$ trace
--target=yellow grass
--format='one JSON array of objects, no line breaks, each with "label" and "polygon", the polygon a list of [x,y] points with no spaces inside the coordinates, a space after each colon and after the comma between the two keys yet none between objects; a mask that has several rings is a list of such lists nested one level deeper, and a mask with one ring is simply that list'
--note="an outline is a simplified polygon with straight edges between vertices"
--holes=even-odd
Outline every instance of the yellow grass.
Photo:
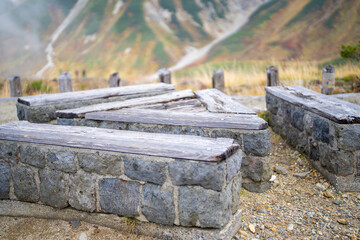
[{"label": "yellow grass", "polygon": [[[213,63],[209,63],[202,65],[185,69],[172,74],[172,82],[176,85],[176,89],[180,90],[189,88],[195,90],[209,88],[211,87],[211,78],[214,70],[220,68],[224,70],[226,91],[228,94],[251,95],[261,95],[265,94],[264,87],[266,83],[266,69],[271,65],[279,67],[280,83],[285,86],[292,85],[303,85],[316,91],[320,91],[320,86],[309,84],[311,80],[321,80],[321,69],[318,68],[320,62],[283,61],[285,62],[275,61],[254,61],[248,62],[232,61],[234,62]],[[73,79],[73,91],[101,88],[108,88],[108,80],[105,76],[104,78],[77,78]],[[26,86],[39,79],[28,78],[22,78],[23,95],[34,95],[48,93],[54,93],[58,92],[58,82],[53,79],[40,79],[45,84],[52,89],[46,92],[40,91],[26,92]],[[336,67],[336,78],[352,75],[356,75],[360,77],[360,64],[347,63],[347,64]],[[0,79],[0,84],[3,83],[3,87],[0,90],[0,97],[10,97],[9,85],[7,79]],[[139,84],[143,82],[141,81],[126,82],[122,85],[135,84]],[[138,79],[145,79],[139,75]]]}]

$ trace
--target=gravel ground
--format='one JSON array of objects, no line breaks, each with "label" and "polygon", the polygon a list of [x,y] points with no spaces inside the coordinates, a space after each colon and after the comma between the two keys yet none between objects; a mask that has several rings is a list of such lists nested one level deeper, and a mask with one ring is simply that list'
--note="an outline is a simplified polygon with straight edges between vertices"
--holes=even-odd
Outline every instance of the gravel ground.
[{"label": "gravel ground", "polygon": [[[276,171],[273,175],[276,177],[272,183],[272,189],[262,194],[253,193],[243,190],[241,196],[241,207],[243,211],[243,226],[233,239],[340,239],[360,239],[360,193],[344,193],[336,191],[317,171],[312,168],[305,158],[296,151],[292,149],[277,135],[271,132],[272,150],[271,155],[273,166]],[[82,222],[69,222],[58,220],[47,220],[28,218],[0,217],[0,239],[126,239],[152,239],[152,238],[123,233],[115,230]],[[16,112],[14,102],[0,101],[0,123],[16,120]],[[253,107],[258,104],[252,103],[249,107]],[[258,106],[263,106],[263,101]]]}]

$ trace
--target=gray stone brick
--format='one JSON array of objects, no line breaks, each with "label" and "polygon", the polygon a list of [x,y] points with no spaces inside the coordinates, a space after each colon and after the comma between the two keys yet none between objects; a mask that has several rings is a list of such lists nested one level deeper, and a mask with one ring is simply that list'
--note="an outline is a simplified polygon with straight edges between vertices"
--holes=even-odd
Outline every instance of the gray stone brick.
[{"label": "gray stone brick", "polygon": [[270,137],[269,132],[270,131],[266,130],[265,131],[261,131],[257,133],[245,134],[243,135],[244,147],[244,151],[247,155],[264,156],[268,155],[270,152]]},{"label": "gray stone brick", "polygon": [[22,201],[31,202],[38,202],[39,200],[39,194],[38,189],[36,185],[35,179],[35,175],[36,173],[30,168],[25,166],[21,166],[17,165],[12,170],[12,174],[14,185],[14,191],[17,198]]},{"label": "gray stone brick", "polygon": [[277,114],[278,109],[277,100],[273,97],[269,95],[266,95],[266,106],[269,111],[273,114]]},{"label": "gray stone brick", "polygon": [[292,107],[291,110],[291,124],[298,129],[298,130],[303,131],[304,127],[303,121],[304,115],[304,110],[300,108],[294,107]]},{"label": "gray stone brick", "polygon": [[39,170],[40,180],[40,200],[44,203],[50,206],[58,208],[64,208],[68,206],[68,194],[69,188],[68,184],[69,180],[68,175],[58,171],[46,169]]},{"label": "gray stone brick", "polygon": [[77,121],[73,119],[59,118],[57,120],[57,125],[64,125],[73,126],[77,126],[78,124],[78,122]]},{"label": "gray stone brick", "polygon": [[309,151],[310,159],[312,159],[316,161],[318,161],[320,157],[319,145],[318,144],[314,139],[310,138],[309,141]]},{"label": "gray stone brick", "polygon": [[175,209],[173,195],[173,188],[162,190],[160,186],[152,184],[145,184],[143,188],[143,199],[141,207],[141,210],[144,215],[149,221],[161,224],[168,225],[173,225],[175,217]]},{"label": "gray stone brick", "polygon": [[325,143],[329,143],[330,140],[329,135],[329,123],[325,120],[321,118],[317,117],[314,118],[313,127],[313,135],[315,139],[321,141]]},{"label": "gray stone brick", "polygon": [[305,114],[304,119],[304,128],[307,133],[307,134],[311,136],[313,131],[313,119],[309,114]]},{"label": "gray stone brick", "polygon": [[286,141],[291,147],[295,148],[297,146],[300,132],[295,128],[291,126],[290,128],[289,126],[287,133],[287,137]]},{"label": "gray stone brick", "polygon": [[330,148],[326,145],[321,143],[320,148],[320,162],[322,166],[326,168],[329,172],[339,176],[345,176],[352,175],[354,172],[354,155],[351,153],[338,150],[334,150]]},{"label": "gray stone brick", "polygon": [[[222,129],[216,129],[211,131],[211,135],[209,135],[213,138],[229,138],[234,139],[242,148],[242,136],[243,134],[239,132]],[[204,135],[202,135],[206,137],[208,136]]]},{"label": "gray stone brick", "polygon": [[5,199],[9,199],[10,184],[11,170],[9,164],[4,162],[0,162],[0,200]]},{"label": "gray stone brick", "polygon": [[357,177],[360,177],[360,153],[357,157],[357,161],[356,168],[357,169],[356,174]]},{"label": "gray stone brick", "polygon": [[246,182],[243,181],[242,183],[242,187],[251,192],[260,193],[262,193],[270,189],[271,187],[271,183],[269,182],[254,182],[250,181]]},{"label": "gray stone brick", "polygon": [[70,177],[69,204],[76,209],[89,212],[94,212],[96,209],[95,188],[96,182],[96,177],[88,173],[83,172],[79,171],[76,175]]},{"label": "gray stone brick", "polygon": [[48,106],[34,107],[30,107],[26,112],[26,117],[29,122],[40,123],[45,123],[50,121],[54,119],[56,119],[56,109],[54,105],[46,105]]},{"label": "gray stone brick", "polygon": [[241,170],[242,162],[243,155],[241,150],[239,150],[226,160],[227,166],[226,170],[227,172],[226,176],[227,180],[227,183],[229,183],[239,172]]},{"label": "gray stone brick", "polygon": [[15,164],[17,163],[17,155],[19,152],[19,148],[17,144],[15,143],[9,143],[3,142],[1,143],[0,144],[0,158],[4,160],[12,163]]},{"label": "gray stone brick", "polygon": [[85,172],[86,171],[92,173],[97,173],[103,175],[108,175],[119,176],[122,174],[122,170],[121,166],[122,162],[122,157],[118,154],[114,153],[114,154],[110,153],[100,152],[100,154],[97,152],[79,152],[78,155],[78,162],[81,168],[83,168]]},{"label": "gray stone brick", "polygon": [[205,188],[212,189],[216,191],[220,191],[223,187],[225,182],[224,175],[224,162],[218,163],[208,163],[198,162],[183,160],[177,160],[169,163],[169,173],[173,184],[178,186],[185,185],[199,185]]},{"label": "gray stone brick", "polygon": [[230,219],[231,213],[230,205],[231,203],[231,192],[230,186],[223,192],[218,192],[211,190],[204,189],[200,187],[188,187],[182,186],[179,190],[179,213],[180,225],[185,226],[196,226],[204,228],[220,228],[226,225]]},{"label": "gray stone brick", "polygon": [[360,124],[350,124],[352,125],[341,126],[341,130],[339,134],[339,144],[341,149],[349,151],[355,151],[360,150]]},{"label": "gray stone brick", "polygon": [[122,216],[133,217],[138,216],[139,214],[140,188],[140,184],[136,182],[132,182],[118,179],[114,178],[106,178],[99,181],[100,204],[101,210],[108,213],[112,213],[117,214]]},{"label": "gray stone brick", "polygon": [[161,185],[165,182],[166,178],[166,171],[167,163],[165,162],[161,162],[151,161],[147,159],[142,159],[138,157],[132,157],[126,156],[124,157],[125,169],[125,175],[133,179],[149,182]]},{"label": "gray stone brick", "polygon": [[126,123],[118,122],[101,121],[99,127],[102,128],[112,129],[121,130],[125,130],[127,129],[127,125]]},{"label": "gray stone brick", "polygon": [[46,163],[45,152],[42,151],[41,148],[32,146],[22,146],[24,145],[20,146],[20,161],[39,168],[44,168]]},{"label": "gray stone brick", "polygon": [[231,183],[231,211],[233,215],[239,208],[240,204],[240,200],[242,181],[242,177],[240,172],[233,180]]},{"label": "gray stone brick", "polygon": [[272,173],[272,170],[270,165],[270,161],[268,158],[249,156],[247,156],[243,158],[241,171],[242,173],[243,178],[248,178],[255,182],[264,182],[268,181],[271,177]]},{"label": "gray stone brick", "polygon": [[47,155],[48,163],[49,167],[55,170],[58,170],[69,173],[75,173],[77,169],[76,168],[74,161],[75,156],[75,152],[67,150],[50,150]]}]

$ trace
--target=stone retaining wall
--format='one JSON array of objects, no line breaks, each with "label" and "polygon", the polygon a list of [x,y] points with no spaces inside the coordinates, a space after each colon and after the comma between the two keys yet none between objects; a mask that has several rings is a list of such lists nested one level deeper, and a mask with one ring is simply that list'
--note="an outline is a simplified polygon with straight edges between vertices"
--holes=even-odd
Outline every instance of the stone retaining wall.
[{"label": "stone retaining wall", "polygon": [[274,131],[278,133],[287,140],[288,144],[308,156],[313,166],[332,184],[339,190],[344,191],[360,191],[360,124],[341,124],[337,123],[305,109],[303,107],[294,105],[283,99],[273,95],[268,92],[266,96],[266,100],[268,112],[269,123],[272,127]]},{"label": "stone retaining wall", "polygon": [[177,134],[191,135],[216,138],[222,137],[234,139],[237,142],[244,153],[242,164],[242,178],[243,176],[242,186],[248,190],[254,192],[263,192],[269,189],[271,185],[269,181],[272,174],[269,155],[270,151],[270,137],[268,129],[260,130],[247,130],[235,129],[215,128],[203,127],[181,126],[158,124],[151,124],[139,123],[106,121],[92,120],[80,118],[70,119],[58,118],[57,123],[59,125],[84,126],[106,128],[111,129],[158,133]]},{"label": "stone retaining wall", "polygon": [[135,98],[144,97],[148,97],[158,95],[162,93],[166,93],[165,90],[164,92],[160,92],[141,94],[136,94],[121,96],[112,97],[104,98],[100,98],[87,100],[75,101],[65,103],[57,104],[53,104],[38,106],[28,106],[24,104],[17,102],[16,106],[17,108],[17,115],[19,120],[26,120],[30,122],[37,123],[47,123],[53,120],[56,120],[56,111],[59,110],[77,108],[90,105],[111,102],[118,101],[122,101]]},{"label": "stone retaining wall", "polygon": [[69,206],[80,211],[109,213],[136,218],[141,221],[147,221],[167,225],[194,226],[204,228],[223,228],[238,210],[241,187],[241,175],[242,151],[239,150],[226,160],[214,163],[130,154],[55,146],[40,144],[32,144],[8,141],[0,141],[0,199],[9,199],[41,204],[57,208],[65,208]]}]

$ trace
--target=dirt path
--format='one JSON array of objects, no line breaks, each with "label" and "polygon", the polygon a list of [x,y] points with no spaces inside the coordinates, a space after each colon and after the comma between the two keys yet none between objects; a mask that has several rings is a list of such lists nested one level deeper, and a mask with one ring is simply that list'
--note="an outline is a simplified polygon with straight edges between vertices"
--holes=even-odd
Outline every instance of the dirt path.
[{"label": "dirt path", "polygon": [[0,124],[2,124],[13,121],[17,121],[16,104],[16,100],[1,99],[0,97]]}]

